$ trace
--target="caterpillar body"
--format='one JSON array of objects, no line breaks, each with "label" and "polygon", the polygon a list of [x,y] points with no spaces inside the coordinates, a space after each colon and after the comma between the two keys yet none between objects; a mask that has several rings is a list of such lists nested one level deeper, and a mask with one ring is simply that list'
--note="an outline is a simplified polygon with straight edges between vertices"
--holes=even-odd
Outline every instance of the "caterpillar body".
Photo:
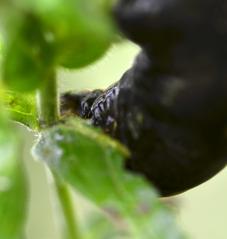
[{"label": "caterpillar body", "polygon": [[141,51],[133,65],[123,76],[119,81],[105,91],[98,90],[81,94],[64,95],[62,99],[63,105],[67,105],[66,102],[74,103],[73,107],[69,104],[81,117],[90,119],[95,126],[101,127],[104,131],[124,144],[130,149],[131,155],[126,164],[126,169],[142,174],[158,188],[162,196],[167,196],[183,192],[206,181],[226,166],[227,160],[227,135],[226,131],[227,121],[227,27],[224,27],[224,19],[226,23],[227,2],[222,1],[186,0],[182,1],[176,0],[137,0],[133,1],[119,0],[113,11],[113,15],[120,29],[125,36],[141,46]]}]

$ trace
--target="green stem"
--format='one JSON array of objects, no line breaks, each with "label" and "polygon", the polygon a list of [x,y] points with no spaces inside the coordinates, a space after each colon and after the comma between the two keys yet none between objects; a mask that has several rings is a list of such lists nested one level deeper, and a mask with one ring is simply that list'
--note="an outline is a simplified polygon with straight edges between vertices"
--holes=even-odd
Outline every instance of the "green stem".
[{"label": "green stem", "polygon": [[58,196],[61,203],[61,204],[65,218],[66,226],[66,238],[69,239],[82,239],[79,228],[78,227],[79,223],[76,220],[76,216],[75,218],[74,211],[73,202],[71,197],[70,190],[68,187],[68,185],[60,180],[56,175],[55,179]]},{"label": "green stem", "polygon": [[[57,88],[56,75],[54,71],[52,71],[48,78],[39,90],[37,96],[39,123],[40,121],[40,128],[46,128],[51,126],[55,124],[59,119],[59,108]],[[72,203],[70,192],[66,183],[62,182],[57,175],[54,175],[56,187],[58,195],[60,201],[64,216],[66,228],[67,239],[82,239],[79,232],[78,227],[77,221],[74,215],[74,211],[73,202]]]},{"label": "green stem", "polygon": [[54,125],[57,121],[59,117],[59,110],[58,97],[57,90],[56,75],[54,71],[51,71],[51,72],[48,78],[44,83],[38,92],[38,108],[39,120],[42,128],[43,128]]}]

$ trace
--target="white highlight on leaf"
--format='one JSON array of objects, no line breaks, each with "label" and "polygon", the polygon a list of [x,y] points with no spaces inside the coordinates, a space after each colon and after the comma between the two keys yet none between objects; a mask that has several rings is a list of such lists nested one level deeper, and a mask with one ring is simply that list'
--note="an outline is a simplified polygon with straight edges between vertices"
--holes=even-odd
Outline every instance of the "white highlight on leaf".
[{"label": "white highlight on leaf", "polygon": [[54,139],[57,141],[63,141],[64,140],[64,136],[58,133],[55,133],[54,135]]},{"label": "white highlight on leaf", "polygon": [[3,144],[2,146],[1,144],[0,151],[0,168],[7,168],[5,167],[9,168],[12,163],[12,161],[14,157],[13,153],[14,148],[9,144]]},{"label": "white highlight on leaf", "polygon": [[49,43],[53,43],[55,41],[55,37],[53,33],[49,31],[50,32],[45,32],[44,34],[45,40]]},{"label": "white highlight on leaf", "polygon": [[54,168],[59,167],[61,158],[62,158],[63,154],[64,153],[62,148],[58,145],[55,143],[58,141],[64,141],[64,136],[57,132],[52,136],[51,137],[47,134],[48,135],[43,134],[42,137],[40,134],[40,136],[37,142],[39,142],[33,147],[32,154],[37,160],[44,161],[49,165]]},{"label": "white highlight on leaf", "polygon": [[2,176],[0,176],[0,192],[4,192],[10,190],[10,189],[12,185],[11,181],[8,177]]}]

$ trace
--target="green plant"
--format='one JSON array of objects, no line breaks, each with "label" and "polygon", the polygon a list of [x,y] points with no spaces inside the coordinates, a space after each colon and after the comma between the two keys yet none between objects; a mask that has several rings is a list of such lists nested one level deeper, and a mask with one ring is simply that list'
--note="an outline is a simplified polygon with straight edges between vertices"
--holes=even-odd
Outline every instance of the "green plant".
[{"label": "green plant", "polygon": [[[0,96],[2,104],[0,114],[0,238],[9,239],[15,239],[24,238],[23,228],[26,221],[27,188],[25,174],[19,152],[23,142],[21,135],[8,119],[22,123],[32,130],[37,136],[37,142],[33,149],[34,157],[46,163],[52,173],[56,186],[56,190],[60,200],[65,221],[63,232],[63,238],[71,239],[108,238],[151,238],[155,239],[184,238],[184,236],[176,227],[171,211],[159,201],[158,196],[154,188],[141,177],[131,174],[124,170],[124,159],[131,153],[117,142],[104,135],[100,130],[92,127],[87,122],[77,118],[65,117],[59,114],[59,99],[57,90],[56,73],[57,67],[80,68],[92,63],[104,54],[112,42],[118,37],[110,17],[108,1],[68,0],[28,1],[6,1],[0,0],[0,21],[3,39],[3,44],[0,48],[2,56],[2,80]],[[101,209],[105,213],[91,215],[84,224],[75,217],[69,184]]]}]

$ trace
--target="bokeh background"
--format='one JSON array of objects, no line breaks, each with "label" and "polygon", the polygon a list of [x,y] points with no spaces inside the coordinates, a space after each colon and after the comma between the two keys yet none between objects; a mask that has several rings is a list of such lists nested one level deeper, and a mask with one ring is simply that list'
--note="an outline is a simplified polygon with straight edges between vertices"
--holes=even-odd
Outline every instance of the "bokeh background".
[{"label": "bokeh background", "polygon": [[[176,216],[179,224],[192,239],[227,239],[227,167],[215,177],[207,182],[193,189],[174,198],[174,206],[176,209]],[[35,139],[31,132],[27,132],[22,128],[27,137],[24,155],[25,155],[26,169],[28,173],[29,183],[31,195],[29,201],[29,205],[28,222],[26,230],[27,235],[27,239],[60,239],[59,232],[59,222],[56,215],[57,205],[53,198],[53,189],[51,186],[51,180],[46,169],[42,163],[33,160],[30,153],[30,149]],[[121,75],[128,69],[133,62],[134,57],[139,51],[138,47],[128,42],[123,42],[112,47],[105,57],[93,65],[78,71],[68,71],[61,68],[58,73],[59,77],[59,88],[60,92],[71,90],[78,90],[98,88],[104,88],[108,86],[112,83],[120,79]],[[76,200],[80,207],[87,206],[80,200]]]}]

